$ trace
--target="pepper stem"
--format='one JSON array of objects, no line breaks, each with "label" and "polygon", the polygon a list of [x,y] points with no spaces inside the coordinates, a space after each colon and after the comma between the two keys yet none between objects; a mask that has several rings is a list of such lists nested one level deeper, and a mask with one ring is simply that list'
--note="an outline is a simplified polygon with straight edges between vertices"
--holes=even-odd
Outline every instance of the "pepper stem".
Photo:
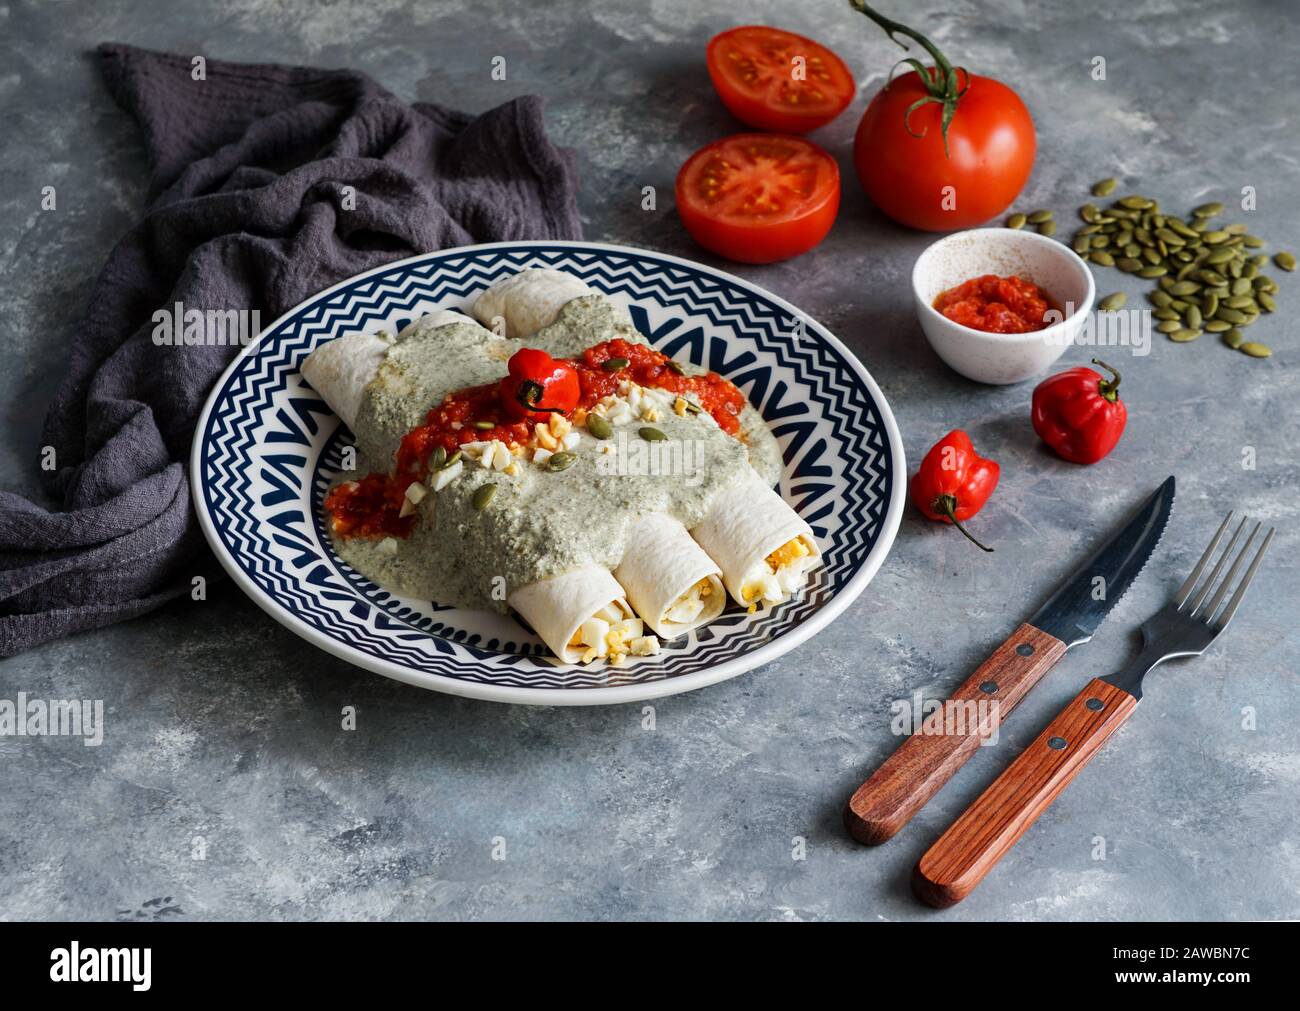
[{"label": "pepper stem", "polygon": [[991,553],[995,550],[984,545],[968,532],[956,517],[955,513],[958,503],[956,496],[951,494],[940,494],[933,503],[934,510],[942,514],[968,539],[983,551]]},{"label": "pepper stem", "polygon": [[1099,392],[1107,401],[1113,403],[1118,400],[1118,393],[1121,377],[1117,370],[1097,358],[1091,359],[1092,364],[1098,365],[1112,373],[1112,379],[1102,379],[1099,383]]},{"label": "pepper stem", "polygon": [[544,407],[538,404],[545,391],[541,384],[533,380],[524,380],[519,387],[516,394],[517,401],[531,411],[541,413],[564,413],[561,409]]}]

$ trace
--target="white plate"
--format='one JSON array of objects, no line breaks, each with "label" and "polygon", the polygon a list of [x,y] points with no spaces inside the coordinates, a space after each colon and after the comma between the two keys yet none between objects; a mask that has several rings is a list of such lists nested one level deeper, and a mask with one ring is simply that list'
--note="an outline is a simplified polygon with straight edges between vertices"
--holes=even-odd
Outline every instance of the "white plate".
[{"label": "white plate", "polygon": [[[623,247],[577,242],[514,242],[467,247],[414,257],[367,272],[316,295],[273,323],[235,360],[212,391],[198,425],[190,463],[196,508],[207,540],[235,581],[268,613],[309,642],[362,667],[413,685],[458,695],[514,703],[580,705],[628,702],[683,692],[718,682],[775,659],[825,627],[862,591],[883,561],[899,526],[906,478],[900,434],[885,399],[867,371],[837,339],[785,301],[737,277],[679,258]],[[299,374],[300,363],[317,345],[349,332],[391,330],[435,308],[464,307],[493,280],[529,267],[551,267],[571,273],[628,307],[635,324],[654,346],[678,359],[711,368],[737,384],[765,417],[782,446],[785,464],[779,490],[813,528],[826,558],[800,599],[751,615],[734,606],[707,627],[666,645],[659,655],[616,668],[600,663],[584,667],[561,664],[519,621],[498,614],[452,608],[391,594],[353,570],[335,555],[322,526],[321,501],[351,436]]]}]

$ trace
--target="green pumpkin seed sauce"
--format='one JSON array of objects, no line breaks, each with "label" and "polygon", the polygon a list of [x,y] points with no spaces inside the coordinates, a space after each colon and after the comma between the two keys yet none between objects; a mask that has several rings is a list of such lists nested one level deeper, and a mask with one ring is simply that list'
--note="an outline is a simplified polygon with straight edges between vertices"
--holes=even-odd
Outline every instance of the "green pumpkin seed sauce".
[{"label": "green pumpkin seed sauce", "polygon": [[[429,492],[417,508],[419,519],[408,538],[392,540],[357,538],[334,540],[337,553],[352,567],[374,581],[404,594],[449,605],[507,611],[506,597],[517,588],[589,563],[615,569],[625,553],[627,533],[638,517],[661,511],[677,518],[689,529],[702,520],[715,498],[747,479],[752,470],[774,485],[782,467],[779,447],[757,411],[747,404],[740,418],[746,442],[726,434],[707,413],[678,415],[663,406],[654,422],[638,419],[614,426],[610,440],[597,440],[581,426],[573,464],[556,472],[516,456],[517,475],[485,468],[466,456],[460,476],[438,493]],[[339,479],[353,479],[369,471],[391,469],[393,454],[405,433],[422,424],[429,410],[451,392],[501,379],[510,355],[524,346],[539,348],[556,357],[575,357],[590,346],[616,337],[645,345],[623,309],[601,294],[569,301],[554,324],[525,339],[502,339],[472,321],[431,326],[418,319],[399,334],[378,374],[366,388],[357,417],[358,472]],[[497,486],[486,507],[474,509],[475,494],[488,483]],[[647,424],[664,433],[665,441],[649,443],[637,434]]]}]

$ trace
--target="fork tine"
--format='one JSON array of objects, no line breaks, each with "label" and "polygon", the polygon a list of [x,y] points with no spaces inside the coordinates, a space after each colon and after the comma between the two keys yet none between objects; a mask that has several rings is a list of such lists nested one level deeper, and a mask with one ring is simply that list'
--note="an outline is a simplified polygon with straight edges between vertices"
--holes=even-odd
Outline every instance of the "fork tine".
[{"label": "fork tine", "polygon": [[[1217,587],[1217,592],[1210,606],[1204,611],[1199,613],[1200,617],[1208,622],[1218,605],[1224,597],[1244,559],[1249,552],[1252,544],[1263,523],[1257,521],[1246,542],[1236,557],[1227,575]],[[1198,615],[1200,601],[1198,597],[1198,607],[1188,614],[1194,618]]]},{"label": "fork tine", "polygon": [[1216,532],[1209,545],[1185,582],[1175,596],[1175,602],[1179,611],[1194,587],[1200,575],[1217,546],[1222,535],[1233,515],[1231,510],[1225,518]]},{"label": "fork tine", "polygon": [[1216,628],[1221,631],[1231,620],[1244,597],[1247,589],[1252,581],[1275,532],[1275,528],[1270,528],[1230,601],[1216,621],[1213,619],[1214,611],[1227,587],[1228,580],[1212,602],[1209,614]]},{"label": "fork tine", "polygon": [[1243,516],[1241,521],[1232,532],[1232,536],[1219,559],[1210,570],[1209,577],[1200,585],[1187,608],[1188,615],[1195,615],[1196,611],[1205,601],[1205,597],[1214,586],[1223,567],[1232,556],[1232,548],[1236,548],[1236,540],[1241,536],[1247,522],[1247,517]]}]

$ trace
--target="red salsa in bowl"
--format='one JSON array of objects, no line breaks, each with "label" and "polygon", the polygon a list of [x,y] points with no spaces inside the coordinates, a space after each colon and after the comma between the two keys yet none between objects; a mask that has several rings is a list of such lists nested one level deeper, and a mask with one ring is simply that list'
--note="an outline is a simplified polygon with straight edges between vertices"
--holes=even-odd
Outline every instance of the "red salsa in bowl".
[{"label": "red salsa in bowl", "polygon": [[[1020,334],[1041,330],[1063,319],[1063,313],[1046,292],[1032,282],[1014,275],[1005,277],[989,274],[974,278],[944,291],[934,300],[933,307],[942,315],[956,323],[984,332],[1003,334]],[[1050,319],[1045,317],[1054,310],[1056,314]]]}]

